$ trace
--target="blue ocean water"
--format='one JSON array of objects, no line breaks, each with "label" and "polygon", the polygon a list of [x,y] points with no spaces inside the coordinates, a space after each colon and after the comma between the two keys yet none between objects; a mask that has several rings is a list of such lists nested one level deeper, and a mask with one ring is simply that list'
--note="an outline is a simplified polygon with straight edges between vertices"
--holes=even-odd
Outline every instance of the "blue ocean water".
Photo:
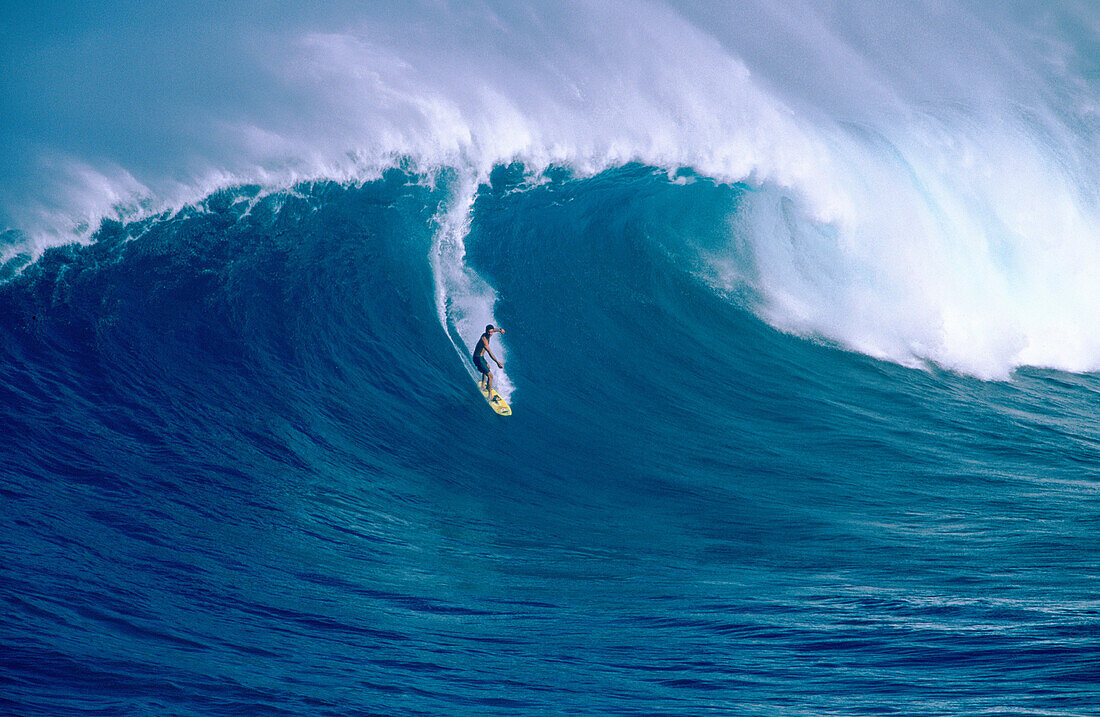
[{"label": "blue ocean water", "polygon": [[[0,21],[0,303],[0,713],[18,715],[1092,715],[1100,713],[1100,182],[1098,12],[1084,3],[614,2],[324,3],[322,8],[236,0],[220,3],[3,6]],[[507,329],[493,338],[497,381],[515,414],[499,418],[478,394],[469,352],[487,322]]]},{"label": "blue ocean water", "polygon": [[564,177],[517,191],[503,167],[474,203],[466,260],[496,286],[515,415],[504,420],[487,409],[435,316],[429,255],[435,213],[446,192],[398,171],[358,187],[325,182],[265,196],[249,187],[212,196],[200,207],[127,225],[106,223],[90,246],[54,250],[2,288],[3,485],[3,706],[13,714],[763,714],[1088,714],[1097,706],[1100,607],[1095,566],[1098,544],[1096,376],[1021,369],[1010,382],[988,382],[940,370],[914,370],[778,332],[696,279],[683,240],[736,209],[748,189],[702,181],[683,184],[639,165],[581,180]]}]

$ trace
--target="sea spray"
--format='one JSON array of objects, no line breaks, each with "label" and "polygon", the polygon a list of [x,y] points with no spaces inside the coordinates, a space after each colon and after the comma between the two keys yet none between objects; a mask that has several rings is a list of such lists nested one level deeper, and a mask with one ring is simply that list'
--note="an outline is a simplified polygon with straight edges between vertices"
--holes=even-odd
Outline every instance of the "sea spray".
[{"label": "sea spray", "polygon": [[[496,292],[479,274],[466,263],[465,238],[470,228],[470,218],[478,185],[472,176],[452,176],[450,195],[443,203],[435,219],[436,228],[430,257],[435,285],[435,298],[439,321],[456,352],[471,375],[480,380],[480,375],[473,367],[470,358],[477,342],[486,325],[500,323],[494,318],[493,310],[497,297]],[[508,401],[511,397],[513,387],[504,369],[494,369],[494,388]],[[497,343],[495,353],[503,363],[506,353],[502,336]]]}]

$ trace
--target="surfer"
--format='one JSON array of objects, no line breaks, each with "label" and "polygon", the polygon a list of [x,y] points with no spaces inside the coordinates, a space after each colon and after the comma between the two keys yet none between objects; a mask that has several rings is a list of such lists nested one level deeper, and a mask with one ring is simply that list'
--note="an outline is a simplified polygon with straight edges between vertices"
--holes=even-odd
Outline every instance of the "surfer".
[{"label": "surfer", "polygon": [[[473,353],[473,362],[482,375],[481,384],[491,396],[493,389],[493,377],[484,355],[486,351],[499,368],[503,368],[502,364],[492,353],[489,345],[491,336],[496,332],[505,333],[504,329],[497,328],[489,324],[479,339]],[[492,400],[496,401],[498,397],[494,396]]]}]

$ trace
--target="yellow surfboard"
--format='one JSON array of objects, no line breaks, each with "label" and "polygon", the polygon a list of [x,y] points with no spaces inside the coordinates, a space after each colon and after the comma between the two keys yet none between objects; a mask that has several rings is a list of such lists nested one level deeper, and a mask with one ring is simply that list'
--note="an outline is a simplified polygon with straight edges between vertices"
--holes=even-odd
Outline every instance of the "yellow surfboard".
[{"label": "yellow surfboard", "polygon": [[512,413],[509,405],[499,393],[494,389],[490,392],[479,384],[479,388],[483,396],[496,413],[503,416],[508,416]]}]

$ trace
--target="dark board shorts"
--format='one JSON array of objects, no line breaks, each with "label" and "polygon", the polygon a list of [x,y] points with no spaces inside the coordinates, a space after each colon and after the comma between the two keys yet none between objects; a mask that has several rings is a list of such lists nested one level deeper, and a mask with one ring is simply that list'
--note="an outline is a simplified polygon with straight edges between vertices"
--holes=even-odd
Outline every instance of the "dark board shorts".
[{"label": "dark board shorts", "polygon": [[483,374],[489,374],[489,369],[484,354],[473,356],[473,361],[476,368]]}]

